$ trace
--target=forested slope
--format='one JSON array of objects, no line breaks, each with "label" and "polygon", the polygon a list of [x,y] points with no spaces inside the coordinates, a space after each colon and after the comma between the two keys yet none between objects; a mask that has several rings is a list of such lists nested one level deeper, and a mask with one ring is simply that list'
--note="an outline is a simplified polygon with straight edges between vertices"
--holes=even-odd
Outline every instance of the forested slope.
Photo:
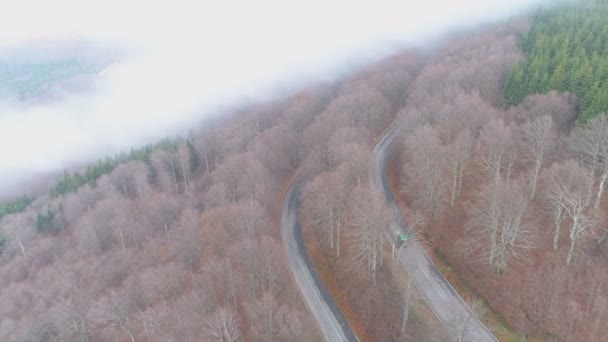
[{"label": "forested slope", "polygon": [[[215,124],[196,129],[187,138],[167,140],[111,158],[107,158],[78,171],[68,171],[49,189],[49,193],[15,208],[0,220],[0,341],[103,341],[107,340],[188,341],[306,341],[319,339],[314,325],[290,280],[277,238],[276,206],[286,180],[299,168],[309,178],[331,169],[354,185],[367,183],[367,146],[389,123],[404,99],[405,89],[414,77],[421,61],[408,55],[393,58],[355,74],[336,84],[314,86],[286,99],[251,106],[225,116]],[[350,289],[354,297],[366,292],[367,301],[360,301],[358,309],[374,336],[405,336],[426,335],[420,330],[404,332],[399,328],[401,316],[384,315],[389,298],[393,312],[398,312],[401,301],[392,282],[378,281],[376,286]],[[366,189],[359,189],[357,198],[362,206],[374,198]],[[358,277],[361,286],[369,286],[366,270],[348,270]],[[358,249],[343,250],[344,255],[357,255]],[[378,279],[391,279],[384,272],[378,275]]]},{"label": "forested slope", "polygon": [[512,106],[519,103],[528,95],[546,93],[552,90],[563,92],[572,92],[579,97],[579,122],[585,122],[597,114],[608,110],[608,5],[602,1],[581,1],[573,4],[552,7],[538,11],[533,17],[531,31],[521,37],[521,47],[528,56],[527,61],[516,65],[508,76],[505,91],[506,102]]},{"label": "forested slope", "polygon": [[[503,83],[513,65],[525,59],[518,47],[517,32],[526,32],[526,24],[512,28],[506,27],[475,36],[455,40],[432,61],[427,63],[413,83],[406,106],[400,112],[401,148],[397,150],[400,179],[401,200],[420,222],[418,235],[434,251],[521,336],[515,338],[537,341],[607,341],[606,317],[608,257],[606,227],[608,220],[608,204],[604,193],[608,178],[608,116],[600,113],[589,119],[586,125],[575,125],[577,114],[576,98],[571,94],[554,91],[526,96],[520,104],[505,109],[502,102]],[[512,340],[496,332],[499,339]]]},{"label": "forested slope", "polygon": [[255,105],[226,116],[217,124],[194,130],[190,138],[168,141],[91,165],[85,173],[68,172],[51,190],[50,195],[42,195],[29,204],[30,199],[8,205],[7,215],[0,219],[0,339],[4,341],[201,341],[273,340],[314,341],[319,339],[315,326],[290,281],[277,238],[276,204],[282,180],[287,178],[299,164],[301,133],[326,106],[334,91],[334,86],[318,86],[277,102]]}]

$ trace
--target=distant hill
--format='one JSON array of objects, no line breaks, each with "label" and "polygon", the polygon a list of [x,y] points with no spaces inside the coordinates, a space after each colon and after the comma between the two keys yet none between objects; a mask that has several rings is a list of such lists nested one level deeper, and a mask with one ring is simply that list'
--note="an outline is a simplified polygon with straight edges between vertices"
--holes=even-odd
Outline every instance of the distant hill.
[{"label": "distant hill", "polygon": [[33,42],[20,46],[0,50],[0,101],[18,102],[25,103],[44,103],[59,99],[67,93],[86,91],[92,87],[95,75],[117,58],[110,53],[104,53],[98,48],[83,43],[73,42],[48,42]]}]

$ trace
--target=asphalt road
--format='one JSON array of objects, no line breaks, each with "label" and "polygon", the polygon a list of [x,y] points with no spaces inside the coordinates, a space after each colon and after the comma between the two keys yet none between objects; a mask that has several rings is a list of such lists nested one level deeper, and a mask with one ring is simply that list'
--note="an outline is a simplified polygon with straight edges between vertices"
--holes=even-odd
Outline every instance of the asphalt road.
[{"label": "asphalt road", "polygon": [[[423,296],[427,303],[444,326],[448,330],[449,334],[459,341],[498,341],[495,337],[470,309],[438,269],[415,237],[411,234],[408,245],[399,252],[397,256],[400,264],[412,279],[413,284]],[[373,187],[384,193],[387,201],[395,211],[399,211],[387,179],[386,166],[386,161],[397,130],[393,124],[378,141],[372,150],[370,177]],[[392,243],[392,234],[387,226],[386,238]],[[399,222],[400,226],[404,226],[404,222]]]},{"label": "asphalt road", "polygon": [[344,318],[311,262],[310,258],[304,245],[298,214],[298,192],[299,182],[292,183],[284,195],[281,212],[281,235],[286,252],[292,276],[310,312],[314,317],[323,336],[326,341],[359,341]]}]

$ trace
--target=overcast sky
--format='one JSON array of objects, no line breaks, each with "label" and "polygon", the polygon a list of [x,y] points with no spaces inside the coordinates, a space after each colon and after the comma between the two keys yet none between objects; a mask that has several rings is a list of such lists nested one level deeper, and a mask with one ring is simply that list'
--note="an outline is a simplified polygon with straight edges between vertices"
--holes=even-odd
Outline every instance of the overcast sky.
[{"label": "overcast sky", "polygon": [[122,58],[98,74],[93,92],[67,94],[60,101],[24,106],[0,100],[0,190],[35,173],[60,170],[67,164],[98,157],[150,141],[200,120],[219,104],[242,98],[253,98],[270,93],[272,86],[284,81],[308,81],[332,76],[336,67],[368,57],[386,54],[400,45],[421,42],[443,32],[509,16],[539,2],[534,0],[451,0],[297,1],[262,0],[176,1],[142,1],[108,0],[103,1],[59,0],[51,1],[3,0],[0,15],[0,50],[57,41],[73,40],[84,41],[104,49],[120,49]]}]

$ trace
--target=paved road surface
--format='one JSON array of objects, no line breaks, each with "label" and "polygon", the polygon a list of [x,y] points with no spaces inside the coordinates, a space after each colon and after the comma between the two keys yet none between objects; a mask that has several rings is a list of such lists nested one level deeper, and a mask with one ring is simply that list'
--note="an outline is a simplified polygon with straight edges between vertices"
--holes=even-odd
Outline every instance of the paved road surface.
[{"label": "paved road surface", "polygon": [[[408,244],[398,255],[399,262],[411,278],[414,285],[423,296],[430,307],[452,336],[462,341],[498,341],[493,335],[468,307],[457,293],[436,267],[424,249],[412,234]],[[396,126],[391,126],[380,139],[374,147],[372,151],[371,179],[373,187],[384,193],[388,203],[397,211],[400,210],[396,204],[386,176],[386,162],[390,147],[394,140],[397,131]],[[391,232],[387,229],[387,239],[391,239]]]},{"label": "paved road surface", "polygon": [[359,341],[349,326],[327,290],[313,266],[304,245],[298,215],[298,196],[297,189],[300,184],[296,181],[290,185],[283,199],[281,217],[281,234],[293,278],[301,293],[304,301],[317,322],[320,330],[325,340],[330,342],[349,341]]}]

